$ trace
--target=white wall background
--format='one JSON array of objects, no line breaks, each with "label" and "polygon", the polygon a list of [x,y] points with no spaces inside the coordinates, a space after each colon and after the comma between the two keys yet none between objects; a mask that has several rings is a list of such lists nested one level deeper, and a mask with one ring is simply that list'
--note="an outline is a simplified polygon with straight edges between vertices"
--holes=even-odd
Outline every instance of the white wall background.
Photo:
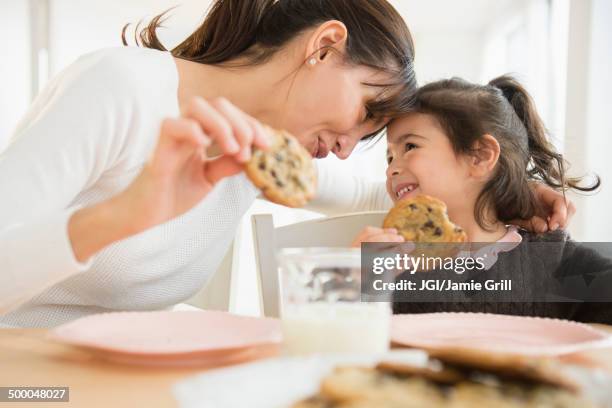
[{"label": "white wall background", "polygon": [[30,43],[29,7],[27,1],[9,0],[2,0],[0,4],[0,37],[5,43],[0,54],[0,152],[7,141],[9,135],[27,108],[30,102]]},{"label": "white wall background", "polygon": [[[604,177],[604,189],[595,197],[577,198],[578,214],[571,225],[571,231],[577,239],[610,241],[612,222],[608,207],[612,199],[612,190],[605,185],[612,180],[612,166],[608,163],[612,133],[609,117],[611,110],[612,80],[608,77],[612,69],[610,39],[612,35],[612,1],[603,0],[392,0],[411,28],[416,44],[416,69],[420,84],[450,76],[461,76],[468,80],[484,82],[507,72],[515,73],[531,91],[548,126],[556,137],[556,143],[573,163],[577,173],[594,170]],[[177,4],[180,0],[0,0],[0,37],[11,42],[0,52],[0,150],[6,142],[19,117],[25,112],[30,100],[32,67],[30,53],[30,4],[47,3],[49,12],[48,51],[48,76],[54,75],[82,54],[103,47],[120,45],[120,31],[124,24],[148,18]],[[310,212],[290,210],[259,201],[250,211],[239,234],[240,269],[236,281],[233,309],[241,313],[257,314],[259,310],[253,262],[249,215],[255,212],[274,212],[277,223],[282,224],[317,216]],[[386,144],[382,141],[370,149],[361,149],[343,164],[333,157],[324,160],[338,172],[349,172],[371,179],[384,180]],[[186,36],[199,23],[211,0],[183,0],[161,32],[162,39],[170,47]]]},{"label": "white wall background", "polygon": [[612,111],[612,88],[610,76],[612,72],[612,49],[610,41],[612,34],[610,23],[612,16],[612,3],[608,0],[582,0],[570,3],[570,12],[573,17],[569,25],[570,41],[567,58],[568,64],[568,86],[566,98],[567,115],[566,122],[566,153],[568,160],[572,163],[575,175],[595,172],[603,178],[602,190],[593,196],[571,195],[579,210],[572,228],[573,235],[580,240],[589,241],[611,241],[612,217],[610,213],[612,201],[612,170],[610,155],[612,151],[612,123],[609,118]]}]

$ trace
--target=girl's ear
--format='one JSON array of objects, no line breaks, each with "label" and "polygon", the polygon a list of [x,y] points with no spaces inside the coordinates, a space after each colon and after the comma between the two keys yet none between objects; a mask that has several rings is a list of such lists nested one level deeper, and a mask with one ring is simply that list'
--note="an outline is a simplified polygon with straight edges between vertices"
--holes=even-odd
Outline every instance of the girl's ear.
[{"label": "girl's ear", "polygon": [[500,151],[500,146],[497,140],[491,135],[485,134],[474,143],[470,157],[470,174],[476,178],[487,178],[491,173],[495,167],[499,159]]},{"label": "girl's ear", "polygon": [[331,20],[319,25],[310,35],[306,43],[306,51],[305,60],[308,60],[314,57],[316,62],[323,61],[329,54],[329,48],[332,47],[339,52],[344,53],[348,34],[346,26],[341,21]]}]

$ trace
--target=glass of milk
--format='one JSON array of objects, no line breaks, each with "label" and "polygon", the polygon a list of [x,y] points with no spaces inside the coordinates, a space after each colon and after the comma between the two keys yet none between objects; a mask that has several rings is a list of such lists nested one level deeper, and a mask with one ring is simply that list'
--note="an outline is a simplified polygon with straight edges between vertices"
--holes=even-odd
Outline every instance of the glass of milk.
[{"label": "glass of milk", "polygon": [[360,250],[351,248],[289,248],[281,251],[278,255],[281,286],[282,326],[286,353],[293,355],[327,352],[368,353],[383,353],[389,349],[390,302],[362,302],[361,297],[361,268]]}]

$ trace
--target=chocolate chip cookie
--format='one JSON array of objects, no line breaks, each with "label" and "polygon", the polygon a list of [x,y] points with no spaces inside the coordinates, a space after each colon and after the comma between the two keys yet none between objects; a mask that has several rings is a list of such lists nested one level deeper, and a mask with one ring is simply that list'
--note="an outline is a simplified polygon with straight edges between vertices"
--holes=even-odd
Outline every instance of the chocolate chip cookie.
[{"label": "chocolate chip cookie", "polygon": [[[318,394],[294,404],[291,408],[402,408],[441,407],[465,408],[478,407],[527,407],[550,408],[596,407],[581,390],[568,386],[566,381],[559,381],[563,374],[555,374],[555,380],[550,382],[551,375],[534,375],[528,370],[515,370],[510,359],[492,357],[496,364],[483,363],[477,359],[457,357],[453,352],[442,356],[443,360],[450,356],[452,362],[449,366],[445,361],[438,361],[441,365],[438,371],[392,364],[378,364],[376,368],[352,366],[348,367],[338,367],[323,379]],[[461,364],[455,365],[459,360]],[[491,356],[487,357],[491,361]]]},{"label": "chocolate chip cookie", "polygon": [[313,162],[309,153],[292,135],[285,131],[276,130],[266,126],[265,128],[271,139],[270,148],[265,151],[261,149],[254,148],[251,160],[247,163],[245,171],[250,180],[261,190],[266,198],[273,202],[290,207],[301,207],[314,197],[316,189],[316,174]]},{"label": "chocolate chip cookie", "polygon": [[420,195],[414,198],[399,201],[389,212],[384,221],[383,228],[395,228],[407,241],[429,243],[450,243],[465,242],[467,239],[465,232],[458,226],[454,224],[449,220],[446,209],[446,205],[441,201],[435,198],[424,195]]}]

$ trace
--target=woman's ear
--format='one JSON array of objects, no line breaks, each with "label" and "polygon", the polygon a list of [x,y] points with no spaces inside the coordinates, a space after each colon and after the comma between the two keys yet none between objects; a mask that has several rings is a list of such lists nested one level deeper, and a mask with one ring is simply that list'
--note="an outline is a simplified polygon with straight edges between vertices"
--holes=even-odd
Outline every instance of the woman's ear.
[{"label": "woman's ear", "polygon": [[335,20],[330,20],[318,26],[310,35],[307,41],[305,60],[309,61],[314,58],[315,62],[322,62],[326,57],[330,55],[329,51],[330,47],[334,48],[337,51],[344,53],[348,34],[346,26],[342,22]]},{"label": "woman's ear", "polygon": [[491,173],[495,167],[499,159],[500,151],[500,146],[497,140],[491,135],[485,134],[474,143],[470,157],[470,174],[476,178],[487,178]]}]

